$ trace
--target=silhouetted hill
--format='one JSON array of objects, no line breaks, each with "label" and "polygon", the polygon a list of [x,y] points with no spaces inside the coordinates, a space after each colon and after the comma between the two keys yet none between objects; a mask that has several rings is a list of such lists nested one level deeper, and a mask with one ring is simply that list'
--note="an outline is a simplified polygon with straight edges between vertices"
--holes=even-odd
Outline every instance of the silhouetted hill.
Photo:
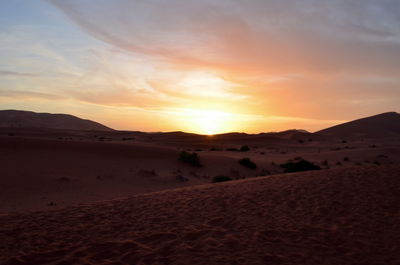
[{"label": "silhouetted hill", "polygon": [[360,136],[361,137],[383,137],[400,136],[400,114],[395,112],[388,112],[381,114],[356,120],[331,127],[317,132],[317,134],[321,134],[340,137]]},{"label": "silhouetted hill", "polygon": [[62,114],[38,113],[33,112],[29,111],[9,110],[0,110],[0,127],[15,128],[35,128],[58,129],[68,130],[101,131],[112,131],[112,129],[101,124],[93,121],[81,119],[72,115]]}]

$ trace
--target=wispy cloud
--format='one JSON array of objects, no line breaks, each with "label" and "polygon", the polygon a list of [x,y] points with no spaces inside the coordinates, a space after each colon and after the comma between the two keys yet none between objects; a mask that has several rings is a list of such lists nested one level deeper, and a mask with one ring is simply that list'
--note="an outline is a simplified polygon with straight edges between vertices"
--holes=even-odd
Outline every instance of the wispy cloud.
[{"label": "wispy cloud", "polygon": [[[157,93],[172,96],[183,95],[192,88],[159,86],[162,73],[173,69],[197,72],[210,72],[228,81],[236,84],[225,98],[242,98],[245,105],[250,101],[259,103],[259,110],[266,105],[271,114],[295,116],[299,113],[317,118],[334,114],[336,118],[342,118],[348,114],[347,108],[338,98],[344,93],[352,100],[361,100],[367,96],[374,97],[377,93],[391,102],[394,93],[399,104],[400,99],[395,92],[382,93],[383,90],[392,90],[389,83],[379,84],[364,81],[372,77],[395,80],[399,85],[400,64],[400,2],[393,0],[358,0],[354,1],[336,0],[329,1],[311,0],[234,0],[212,1],[179,0],[165,1],[158,0],[140,1],[118,0],[112,2],[88,0],[84,2],[76,0],[67,1],[49,0],[81,28],[92,36],[132,56],[149,56],[148,64],[156,65],[152,77],[147,79]],[[323,111],[323,104],[330,101],[339,111]],[[368,108],[383,109],[383,105],[378,103]],[[208,93],[198,89],[197,97]],[[216,94],[222,92],[215,88],[209,91]],[[168,83],[180,84],[182,79]]]},{"label": "wispy cloud", "polygon": [[66,97],[64,96],[57,95],[44,93],[38,92],[27,91],[7,90],[2,90],[4,89],[0,90],[0,97],[10,98],[17,99],[38,99],[55,100],[59,100],[66,99]]},{"label": "wispy cloud", "polygon": [[262,0],[200,1],[164,1],[154,0],[141,2],[122,0],[107,2],[88,1],[84,2],[74,0],[68,1],[50,0],[59,7],[74,21],[92,36],[129,52],[150,54],[161,59],[165,58],[175,63],[190,64],[206,67],[215,67],[238,72],[257,72],[261,71],[265,74],[290,73],[336,73],[345,71],[349,73],[364,73],[399,74],[400,30],[400,20],[396,12],[400,12],[400,3],[391,0],[375,1],[350,1],[337,0],[326,2],[314,0],[291,1]]},{"label": "wispy cloud", "polygon": [[30,73],[14,71],[2,70],[0,70],[0,76],[6,76],[23,77],[37,77],[42,75],[35,73]]},{"label": "wispy cloud", "polygon": [[[288,124],[309,124],[315,127],[338,120],[344,120],[390,110],[400,110],[400,2],[396,0],[334,0],[330,1],[312,0],[151,0],[141,1],[119,0],[112,1],[100,0],[47,0],[64,13],[69,20],[54,11],[50,12],[68,25],[70,31],[51,25],[23,25],[16,23],[0,31],[0,80],[5,90],[0,91],[1,97],[30,98],[66,98],[77,105],[84,103],[98,109],[121,108],[164,115],[164,109],[203,109],[235,111],[239,114],[264,117],[260,123]],[[293,117],[288,119],[270,117]]]}]

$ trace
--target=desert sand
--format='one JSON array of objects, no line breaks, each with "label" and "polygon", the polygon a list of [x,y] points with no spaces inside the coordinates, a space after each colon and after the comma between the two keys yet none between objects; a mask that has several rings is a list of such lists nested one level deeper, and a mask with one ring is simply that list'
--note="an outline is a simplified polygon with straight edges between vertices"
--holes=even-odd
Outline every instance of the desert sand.
[{"label": "desert sand", "polygon": [[400,189],[399,166],[367,166],[279,175],[190,187],[138,195],[116,200],[112,200],[49,211],[28,212],[0,216],[0,263],[5,264],[250,264],[351,264],[355,265],[368,264],[400,264]]},{"label": "desert sand", "polygon": [[[233,133],[209,136],[179,132],[163,133],[149,133],[111,130],[93,131],[46,128],[0,128],[0,264],[111,264],[304,264],[361,265],[400,264],[400,136],[396,133],[398,114],[385,114],[374,118],[327,129],[322,133],[310,133],[300,130],[255,134]],[[303,160],[309,161],[322,170],[284,174],[283,163]],[[197,154],[201,167],[177,159],[183,151]],[[245,157],[255,164],[256,168],[246,167],[238,162]],[[213,183],[214,177],[231,178],[229,182]],[[380,129],[373,125],[383,120],[386,125]],[[376,128],[368,136],[369,128]]]},{"label": "desert sand", "polygon": [[[282,173],[281,163],[302,158],[319,165],[324,169],[378,164],[387,165],[400,162],[400,139],[349,139],[345,141],[340,138],[327,138],[312,134],[299,132],[290,132],[275,134],[248,135],[244,134],[231,134],[211,136],[204,136],[181,133],[156,133],[152,134],[136,132],[93,132],[38,129],[13,129],[2,128],[0,132],[0,156],[2,173],[0,177],[0,213],[51,209],[101,200],[107,200],[142,193],[158,191],[175,188],[210,183],[215,176],[228,176],[235,180]],[[179,162],[178,157],[182,150],[197,153],[204,167],[198,168]],[[249,169],[239,164],[238,160],[247,157],[257,164],[257,169]],[[250,146],[248,152],[226,151],[232,149],[238,149],[244,145]]]}]

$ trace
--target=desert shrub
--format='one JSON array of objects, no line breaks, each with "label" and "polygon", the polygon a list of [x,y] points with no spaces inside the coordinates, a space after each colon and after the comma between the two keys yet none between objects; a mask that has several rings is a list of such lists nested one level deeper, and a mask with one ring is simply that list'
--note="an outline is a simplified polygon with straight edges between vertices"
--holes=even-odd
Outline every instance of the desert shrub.
[{"label": "desert shrub", "polygon": [[321,165],[325,166],[329,166],[329,162],[326,160],[325,160],[321,162]]},{"label": "desert shrub", "polygon": [[256,169],[257,167],[257,166],[254,162],[249,159],[251,158],[243,158],[239,160],[238,163],[248,168],[252,169]]},{"label": "desert shrub", "polygon": [[233,179],[227,176],[218,175],[220,176],[215,176],[212,178],[212,182],[214,183],[221,182],[230,181]]},{"label": "desert shrub", "polygon": [[220,149],[213,147],[212,148],[211,147],[209,151],[220,151]]},{"label": "desert shrub", "polygon": [[236,148],[227,148],[226,151],[232,151],[237,152],[240,150]]},{"label": "desert shrub", "polygon": [[271,174],[272,173],[268,170],[264,169],[262,169],[260,173],[261,176],[266,176]]},{"label": "desert shrub", "polygon": [[189,179],[181,175],[176,175],[175,177],[177,181],[182,182],[187,182]]},{"label": "desert shrub", "polygon": [[58,183],[59,182],[66,183],[71,181],[71,179],[67,177],[61,177],[57,178]]},{"label": "desert shrub", "polygon": [[239,151],[244,152],[250,151],[250,149],[247,145],[243,145],[239,150]]},{"label": "desert shrub", "polygon": [[345,157],[344,156],[343,161],[348,162],[349,160],[349,158],[348,157]]},{"label": "desert shrub", "polygon": [[313,163],[303,159],[297,162],[290,161],[281,165],[281,167],[285,169],[284,171],[285,173],[296,172],[314,170],[320,170],[321,168]]},{"label": "desert shrub", "polygon": [[338,166],[342,166],[342,164],[339,160],[336,164]]},{"label": "desert shrub", "polygon": [[196,167],[200,167],[202,166],[200,162],[199,157],[197,154],[198,153],[189,153],[185,151],[182,151],[179,156],[178,160],[182,162],[190,165]]}]

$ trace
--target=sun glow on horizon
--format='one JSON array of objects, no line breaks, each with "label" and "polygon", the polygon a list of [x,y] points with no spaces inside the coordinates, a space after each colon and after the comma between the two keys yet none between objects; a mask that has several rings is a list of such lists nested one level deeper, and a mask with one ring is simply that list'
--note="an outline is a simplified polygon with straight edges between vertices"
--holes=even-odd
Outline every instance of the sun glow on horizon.
[{"label": "sun glow on horizon", "polygon": [[202,109],[184,109],[180,111],[180,115],[183,119],[181,124],[184,124],[185,130],[186,131],[208,135],[212,135],[232,131],[234,127],[235,114],[228,112],[216,110]]}]

